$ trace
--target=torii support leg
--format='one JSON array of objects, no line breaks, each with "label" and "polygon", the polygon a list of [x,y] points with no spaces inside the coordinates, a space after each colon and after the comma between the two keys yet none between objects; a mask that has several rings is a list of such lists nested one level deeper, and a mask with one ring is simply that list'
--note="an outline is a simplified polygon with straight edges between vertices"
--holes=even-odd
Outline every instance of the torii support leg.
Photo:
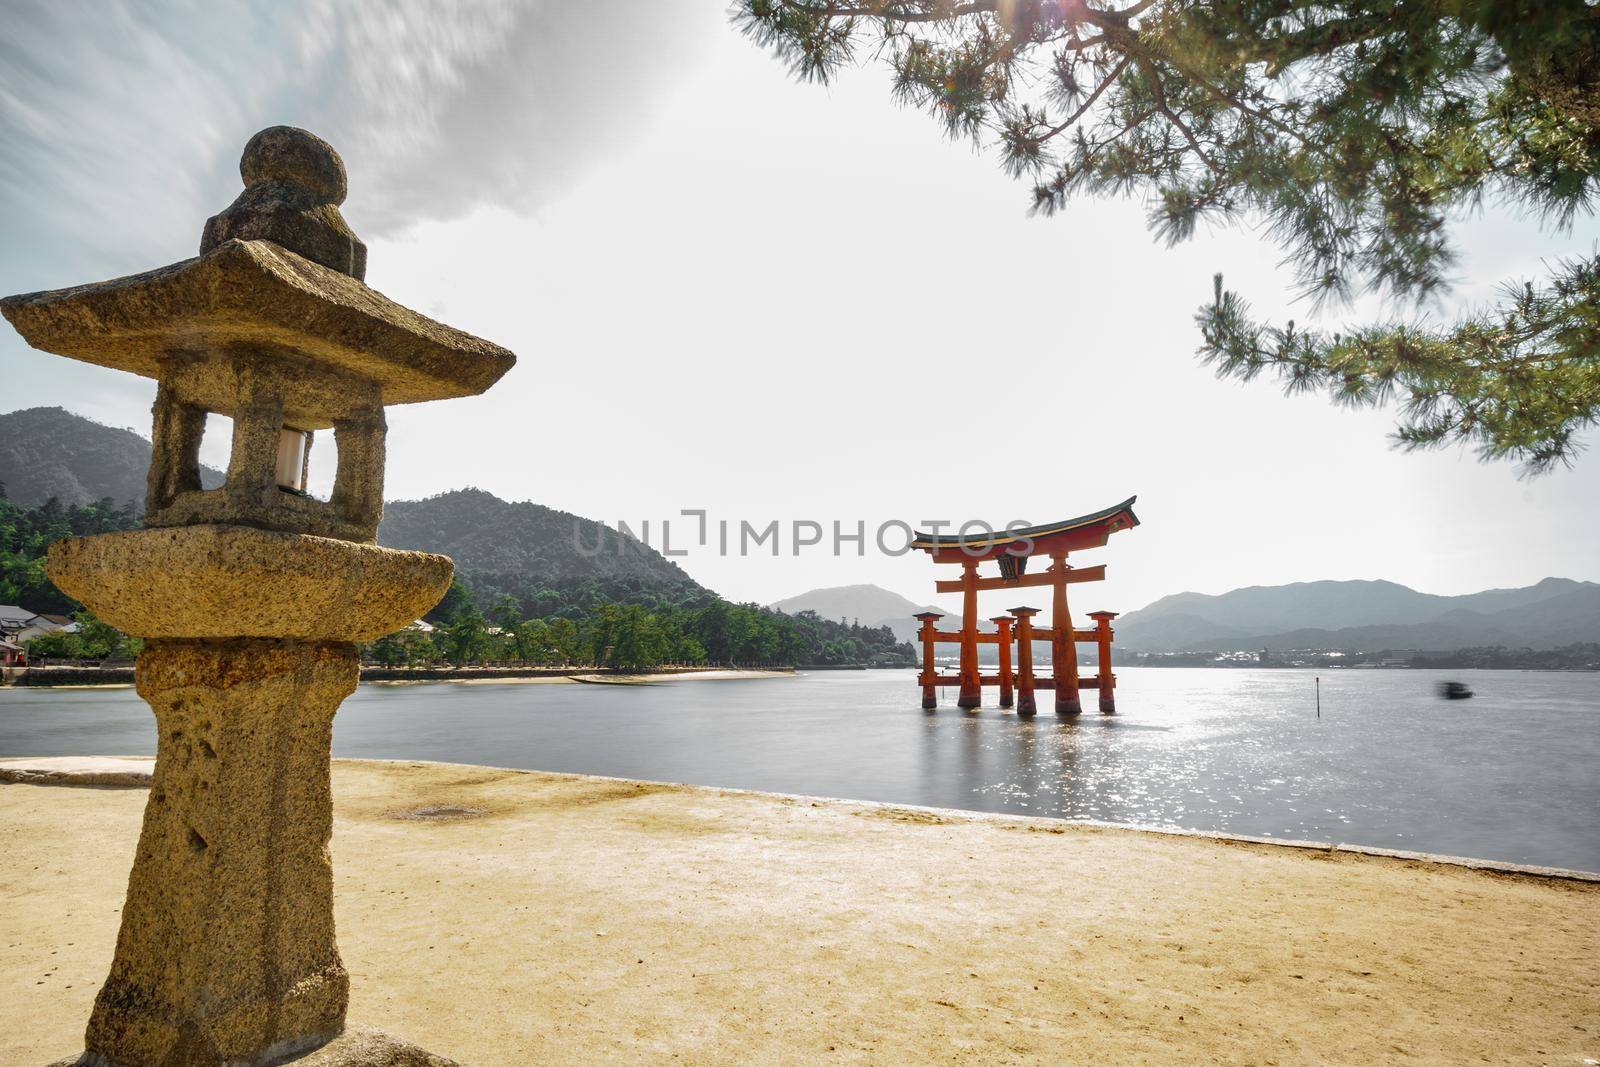
[{"label": "torii support leg", "polygon": [[1117,614],[1110,612],[1095,612],[1090,615],[1096,622],[1096,640],[1098,648],[1098,675],[1099,683],[1098,696],[1099,710],[1103,713],[1110,714],[1115,712],[1115,677],[1112,670],[1111,647],[1113,636],[1111,621]]},{"label": "torii support leg", "polygon": [[960,687],[957,706],[966,710],[981,706],[981,682],[979,670],[977,639],[977,560],[964,560],[962,564],[963,602],[963,614],[960,647]]},{"label": "torii support leg", "polygon": [[1025,609],[1014,612],[1016,617],[1017,661],[1017,697],[1016,712],[1019,717],[1033,717],[1036,713],[1035,683],[1033,666],[1032,645],[1033,640],[1031,617],[1034,609]]},{"label": "torii support leg", "polygon": [[1068,569],[1064,554],[1052,556],[1054,561],[1051,572],[1054,577],[1052,609],[1052,665],[1055,682],[1055,709],[1058,714],[1076,715],[1081,713],[1078,667],[1072,620],[1069,612],[1066,591]]},{"label": "torii support leg", "polygon": [[935,679],[935,620],[941,616],[929,613],[917,616],[922,622],[920,635],[923,651],[922,671],[919,679],[922,687],[922,709],[931,710],[937,707]]},{"label": "torii support leg", "polygon": [[997,626],[997,644],[999,664],[999,707],[1008,708],[1013,707],[1013,677],[1011,657],[1011,627],[1012,619],[1008,616],[999,616],[992,620]]}]

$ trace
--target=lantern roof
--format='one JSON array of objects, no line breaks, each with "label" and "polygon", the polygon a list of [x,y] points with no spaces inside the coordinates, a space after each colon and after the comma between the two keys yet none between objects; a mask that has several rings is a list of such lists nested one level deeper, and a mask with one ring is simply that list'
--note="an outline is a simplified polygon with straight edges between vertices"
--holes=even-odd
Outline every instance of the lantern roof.
[{"label": "lantern roof", "polygon": [[[71,288],[3,298],[0,310],[32,346],[49,352],[162,380],[195,357],[238,356],[259,367],[275,364],[291,376],[324,381],[355,378],[376,385],[380,404],[398,404],[474,395],[494,384],[516,361],[508,350],[434,321],[392,301],[364,284],[367,250],[339,213],[349,187],[343,161],[330,144],[306,130],[275,125],[259,132],[244,146],[239,169],[244,188],[232,204],[205,222],[198,257],[136,275]],[[301,375],[309,363],[332,375]]]},{"label": "lantern roof", "polygon": [[289,362],[307,360],[379,384],[383,404],[400,404],[481,394],[516,362],[513,354],[500,346],[439,323],[388,299],[351,275],[319,264],[268,240],[228,239],[201,256],[147,272],[97,283],[0,299],[0,310],[31,346],[71,358],[158,379],[167,357],[239,349],[270,358],[279,353]]}]

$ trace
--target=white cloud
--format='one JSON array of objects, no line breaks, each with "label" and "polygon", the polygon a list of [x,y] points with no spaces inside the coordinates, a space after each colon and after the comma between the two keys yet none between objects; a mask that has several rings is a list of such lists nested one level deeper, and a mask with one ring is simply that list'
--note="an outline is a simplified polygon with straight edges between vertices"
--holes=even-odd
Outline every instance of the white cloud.
[{"label": "white cloud", "polygon": [[237,154],[253,131],[278,122],[309,127],[341,150],[352,178],[347,215],[363,237],[382,237],[421,219],[454,219],[485,203],[527,212],[544,205],[649,119],[694,52],[684,16],[691,0],[629,0],[601,5],[542,0],[476,0],[447,4],[410,0],[313,0],[271,4],[186,2],[98,5],[33,1],[9,7],[0,49],[0,237],[6,250],[68,263],[131,268],[188,253],[198,241],[201,222],[237,195]]}]

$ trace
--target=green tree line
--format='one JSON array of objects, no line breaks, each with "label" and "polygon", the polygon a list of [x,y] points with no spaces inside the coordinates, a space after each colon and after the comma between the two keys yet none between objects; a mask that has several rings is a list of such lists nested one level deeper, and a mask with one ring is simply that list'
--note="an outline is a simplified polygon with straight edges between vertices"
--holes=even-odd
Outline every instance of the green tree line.
[{"label": "green tree line", "polygon": [[0,483],[0,603],[18,605],[40,614],[70,615],[78,625],[76,633],[54,632],[37,636],[27,643],[31,659],[122,659],[138,654],[139,642],[103,622],[54,586],[44,571],[44,557],[51,543],[66,537],[83,536],[136,528],[140,519],[132,505],[119,507],[109,498],[87,505],[64,506],[55,497],[36,508],[22,507],[6,497],[4,485]]},{"label": "green tree line", "polygon": [[58,590],[44,572],[44,558],[49,545],[60,539],[136,528],[141,523],[132,506],[117,507],[109,498],[84,506],[63,506],[55,497],[34,508],[22,507],[6,497],[4,485],[0,482],[0,603],[20,605],[40,614],[72,614],[83,607]]},{"label": "green tree line", "polygon": [[[365,646],[365,656],[380,665],[403,665],[445,661],[454,663],[579,664],[638,669],[672,663],[763,665],[912,664],[915,653],[888,629],[823,619],[809,612],[790,616],[751,604],[735,604],[699,593],[674,602],[660,589],[609,589],[629,599],[610,601],[599,583],[578,582],[562,590],[542,589],[525,599],[501,594],[483,610],[464,581],[457,579],[439,605],[428,614],[434,631],[402,630]],[[34,509],[7,500],[0,484],[0,603],[17,604],[37,613],[73,615],[79,632],[43,634],[29,642],[30,656],[57,659],[125,658],[138,652],[138,642],[102,622],[52,584],[43,567],[48,546],[58,539],[137,528],[141,521],[132,506],[118,508],[110,499],[83,506],[64,506],[54,498]]]},{"label": "green tree line", "polygon": [[540,597],[538,607],[555,609],[540,617],[509,594],[497,597],[485,613],[459,578],[434,614],[435,628],[431,633],[409,628],[377,640],[364,650],[370,660],[395,667],[436,662],[577,665],[640,669],[674,663],[758,665],[793,665],[910,664],[915,660],[912,646],[897,641],[890,629],[823,619],[811,611],[790,615],[749,604],[735,604],[719,599],[704,604],[658,605],[611,603],[578,606]]},{"label": "green tree line", "polygon": [[1553,649],[1508,648],[1503,646],[1481,646],[1417,656],[1412,662],[1413,668],[1480,669],[1600,670],[1600,643],[1589,642],[1573,644]]}]

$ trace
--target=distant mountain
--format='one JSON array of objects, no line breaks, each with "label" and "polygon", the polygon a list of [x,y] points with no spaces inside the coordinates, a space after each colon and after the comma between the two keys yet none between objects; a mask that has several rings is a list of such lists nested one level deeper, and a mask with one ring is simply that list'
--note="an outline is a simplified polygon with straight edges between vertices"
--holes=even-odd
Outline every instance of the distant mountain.
[{"label": "distant mountain", "polygon": [[[803,611],[812,611],[824,619],[858,622],[867,626],[888,625],[900,641],[911,641],[920,624],[911,616],[921,612],[942,609],[918,604],[894,592],[872,584],[860,584],[816,589],[767,605],[771,609],[793,615]],[[949,619],[941,621],[941,625],[948,625]]]},{"label": "distant mountain", "polygon": [[1363,651],[1408,648],[1445,651],[1483,645],[1542,648],[1600,640],[1600,583],[1548,577],[1534,586],[1454,596],[1428,595],[1388,581],[1325,581],[1245,588],[1218,595],[1183,593],[1169,596],[1117,620],[1118,645],[1134,651],[1229,651],[1258,649],[1324,648]]},{"label": "distant mountain", "polygon": [[[108,497],[119,505],[131,502],[142,511],[151,452],[150,441],[132,430],[109,427],[57,407],[41,407],[0,414],[0,479],[10,500],[25,506],[36,506],[55,496],[65,505],[85,505]],[[223,472],[202,466],[202,484],[209,489],[223,484]]]},{"label": "distant mountain", "polygon": [[[954,630],[962,627],[961,617],[936,606],[922,605],[872,583],[815,589],[768,605],[772,609],[791,614],[809,610],[826,619],[860,623],[864,626],[888,626],[900,641],[915,642],[920,625],[912,616],[925,611],[936,611],[946,614],[937,624],[941,630]],[[993,631],[996,627],[985,619],[978,624],[981,630]]]},{"label": "distant mountain", "polygon": [[[454,557],[459,573],[486,607],[501,592],[516,596],[530,614],[613,601],[657,605],[707,602],[713,595],[655,550],[602,524],[532,503],[509,503],[481,490],[465,489],[423,500],[387,503],[378,541],[388,546],[439,551]],[[0,415],[0,478],[11,501],[33,507],[54,496],[67,505],[92,503],[106,497],[142,508],[151,453],[150,441],[131,430],[108,427],[60,408],[31,408]],[[209,488],[223,484],[223,473],[203,466],[201,483]]]},{"label": "distant mountain", "polygon": [[654,549],[603,524],[531,502],[507,502],[483,490],[468,487],[421,500],[386,503],[377,541],[388,547],[432,551],[449,555],[479,603],[486,607],[501,593],[515,596],[529,615],[543,615],[567,606],[587,608],[607,601],[653,605],[707,603],[714,595]]}]

